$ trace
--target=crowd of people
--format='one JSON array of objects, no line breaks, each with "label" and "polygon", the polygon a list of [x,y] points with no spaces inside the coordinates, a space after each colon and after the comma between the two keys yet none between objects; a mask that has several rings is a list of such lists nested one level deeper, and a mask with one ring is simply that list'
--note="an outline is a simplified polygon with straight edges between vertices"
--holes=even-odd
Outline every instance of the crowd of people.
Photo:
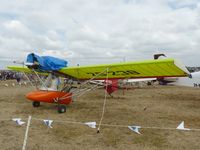
[{"label": "crowd of people", "polygon": [[1,70],[0,73],[0,79],[1,81],[15,79],[18,81],[16,82],[20,82],[20,80],[23,75],[23,74],[18,72],[7,70]]},{"label": "crowd of people", "polygon": [[[38,77],[34,74],[30,73],[25,75],[24,73],[20,72],[13,71],[9,70],[0,70],[0,81],[12,80],[16,80],[18,84],[19,83],[20,85],[20,82],[24,82],[28,81],[28,82],[30,81],[35,83],[36,84],[38,83],[36,82],[40,82],[39,81]],[[39,75],[42,80],[45,80],[47,76]]]}]

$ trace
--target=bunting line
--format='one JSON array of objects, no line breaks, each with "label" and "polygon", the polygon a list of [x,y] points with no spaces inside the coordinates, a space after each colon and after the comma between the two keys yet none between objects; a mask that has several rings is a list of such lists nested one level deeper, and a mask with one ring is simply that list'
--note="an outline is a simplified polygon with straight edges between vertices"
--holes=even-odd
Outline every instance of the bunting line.
[{"label": "bunting line", "polygon": [[[140,126],[142,130],[143,129],[148,129],[163,130],[181,130],[176,128],[178,127],[161,127],[151,126],[153,127],[145,126]],[[77,121],[65,120],[56,120],[50,119],[55,123],[60,123],[73,124],[88,125],[85,123],[90,123],[88,122],[81,122]],[[117,124],[119,125],[111,124],[101,124],[101,126],[107,127],[111,127],[126,128],[129,126],[131,126],[130,124],[128,125],[123,125]],[[184,128],[187,129],[191,129],[189,130],[183,130],[186,131],[200,131],[200,128]],[[31,117],[31,120],[35,120],[42,121],[47,120],[49,119],[44,119]],[[0,121],[13,121],[11,120],[15,118],[8,118],[10,119],[3,118],[5,119],[0,119]],[[27,118],[21,118],[21,120],[27,120]],[[96,124],[97,127],[100,124]]]},{"label": "bunting line", "polygon": [[[30,116],[29,115],[28,120],[24,118],[16,118],[8,119],[4,118],[0,119],[0,121],[13,121],[17,123],[17,125],[21,126],[27,122],[23,122],[22,120],[24,120],[28,121],[27,124],[24,139],[22,150],[25,150],[26,148],[28,137],[29,127],[30,129],[31,124],[31,120],[41,121],[41,123],[43,122],[47,127],[52,128],[53,128],[52,122],[56,122],[53,124],[58,123],[75,124],[84,125],[94,129],[99,125],[106,127],[111,127],[126,128],[130,129],[133,132],[139,135],[142,135],[140,131],[140,130],[144,129],[161,130],[170,130],[183,131],[187,132],[192,131],[200,131],[200,128],[185,128],[184,125],[184,121],[181,122],[176,128],[160,127],[152,127],[144,126],[132,125],[128,125],[104,124],[98,124],[94,121],[86,122],[81,122],[69,120],[54,120],[52,119],[50,120],[38,118],[33,118]],[[33,125],[32,129],[33,128],[35,128],[36,130],[37,127]]]},{"label": "bunting line", "polygon": [[[152,127],[144,126],[140,126],[142,130],[143,129],[153,129],[157,130],[155,129],[164,130],[178,130],[178,129],[174,127],[175,128],[160,127]],[[58,120],[54,120],[52,119],[56,124],[56,122],[61,123],[76,124],[86,125],[85,124],[85,122],[71,121]],[[121,125],[107,124],[101,124],[101,126],[109,127],[113,127],[126,128],[131,125]],[[190,132],[191,130],[196,131],[200,131],[200,129],[196,128],[190,128]],[[46,119],[31,118],[34,120],[38,120],[42,121]],[[97,127],[99,124],[96,124]]]}]

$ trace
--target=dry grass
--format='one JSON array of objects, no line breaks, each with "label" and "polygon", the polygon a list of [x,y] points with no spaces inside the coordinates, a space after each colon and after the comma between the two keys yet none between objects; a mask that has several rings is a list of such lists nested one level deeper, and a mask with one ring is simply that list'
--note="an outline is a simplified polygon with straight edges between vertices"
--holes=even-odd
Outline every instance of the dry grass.
[{"label": "dry grass", "polygon": [[[53,122],[53,129],[48,128],[41,123],[43,122],[36,120],[32,120],[28,138],[27,149],[30,150],[49,150],[84,149],[92,149],[96,150],[107,149],[142,149],[140,150],[181,149],[179,150],[188,149],[196,150],[200,149],[200,131],[194,131],[163,130],[147,129],[141,129],[142,135],[138,135],[132,132],[128,128],[110,127],[102,126],[100,134],[97,134],[95,129],[88,128],[87,126],[76,124],[70,124],[59,122]],[[187,88],[183,87],[159,86],[151,87],[126,91],[124,96],[122,90],[120,90],[114,93],[114,98],[108,97],[106,107],[105,115],[103,121],[104,124],[128,125],[135,125],[155,127],[163,127],[176,128],[179,123],[184,120],[187,128],[200,128],[200,89]],[[0,94],[0,115],[1,119],[6,119],[14,117],[28,118],[29,115],[35,118],[40,118],[58,120],[65,120],[85,122],[94,121],[99,122],[101,114],[104,97],[104,91],[101,89],[88,93],[77,100],[67,107],[67,112],[63,114],[58,114],[55,105],[45,104],[38,108],[33,108],[31,102],[26,100],[24,96],[27,92],[32,90],[32,88],[23,86],[11,87],[4,87],[5,82],[0,82],[1,93]],[[23,140],[25,132],[26,126],[20,127],[16,126],[12,121],[0,121],[0,141],[1,149],[21,149],[23,144]]]}]

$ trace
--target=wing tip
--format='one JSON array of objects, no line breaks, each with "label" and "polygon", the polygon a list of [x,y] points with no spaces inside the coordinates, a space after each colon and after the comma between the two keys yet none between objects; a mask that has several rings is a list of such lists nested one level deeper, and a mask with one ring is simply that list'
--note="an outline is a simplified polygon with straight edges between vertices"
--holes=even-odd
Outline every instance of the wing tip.
[{"label": "wing tip", "polygon": [[182,64],[180,60],[174,60],[174,64],[180,69],[187,75],[190,76],[191,73],[189,72],[185,65],[183,65],[183,62]]}]

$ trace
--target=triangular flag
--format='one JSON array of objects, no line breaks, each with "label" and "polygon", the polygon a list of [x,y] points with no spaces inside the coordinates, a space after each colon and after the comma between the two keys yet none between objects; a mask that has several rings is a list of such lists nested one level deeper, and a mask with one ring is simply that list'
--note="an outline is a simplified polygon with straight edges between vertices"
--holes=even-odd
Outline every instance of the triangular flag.
[{"label": "triangular flag", "polygon": [[22,125],[26,123],[22,121],[21,122],[21,118],[13,118],[12,120],[16,122],[16,124],[21,126]]},{"label": "triangular flag", "polygon": [[54,120],[43,120],[45,124],[46,125],[51,128],[54,128],[50,125],[52,125],[53,121]]},{"label": "triangular flag", "polygon": [[96,122],[86,122],[85,124],[92,128],[96,128]]},{"label": "triangular flag", "polygon": [[185,128],[184,125],[184,121],[182,121],[178,126],[176,129],[181,130],[191,130],[189,128]]},{"label": "triangular flag", "polygon": [[139,132],[139,128],[140,130],[141,126],[128,126],[129,129],[138,134],[142,134]]}]

